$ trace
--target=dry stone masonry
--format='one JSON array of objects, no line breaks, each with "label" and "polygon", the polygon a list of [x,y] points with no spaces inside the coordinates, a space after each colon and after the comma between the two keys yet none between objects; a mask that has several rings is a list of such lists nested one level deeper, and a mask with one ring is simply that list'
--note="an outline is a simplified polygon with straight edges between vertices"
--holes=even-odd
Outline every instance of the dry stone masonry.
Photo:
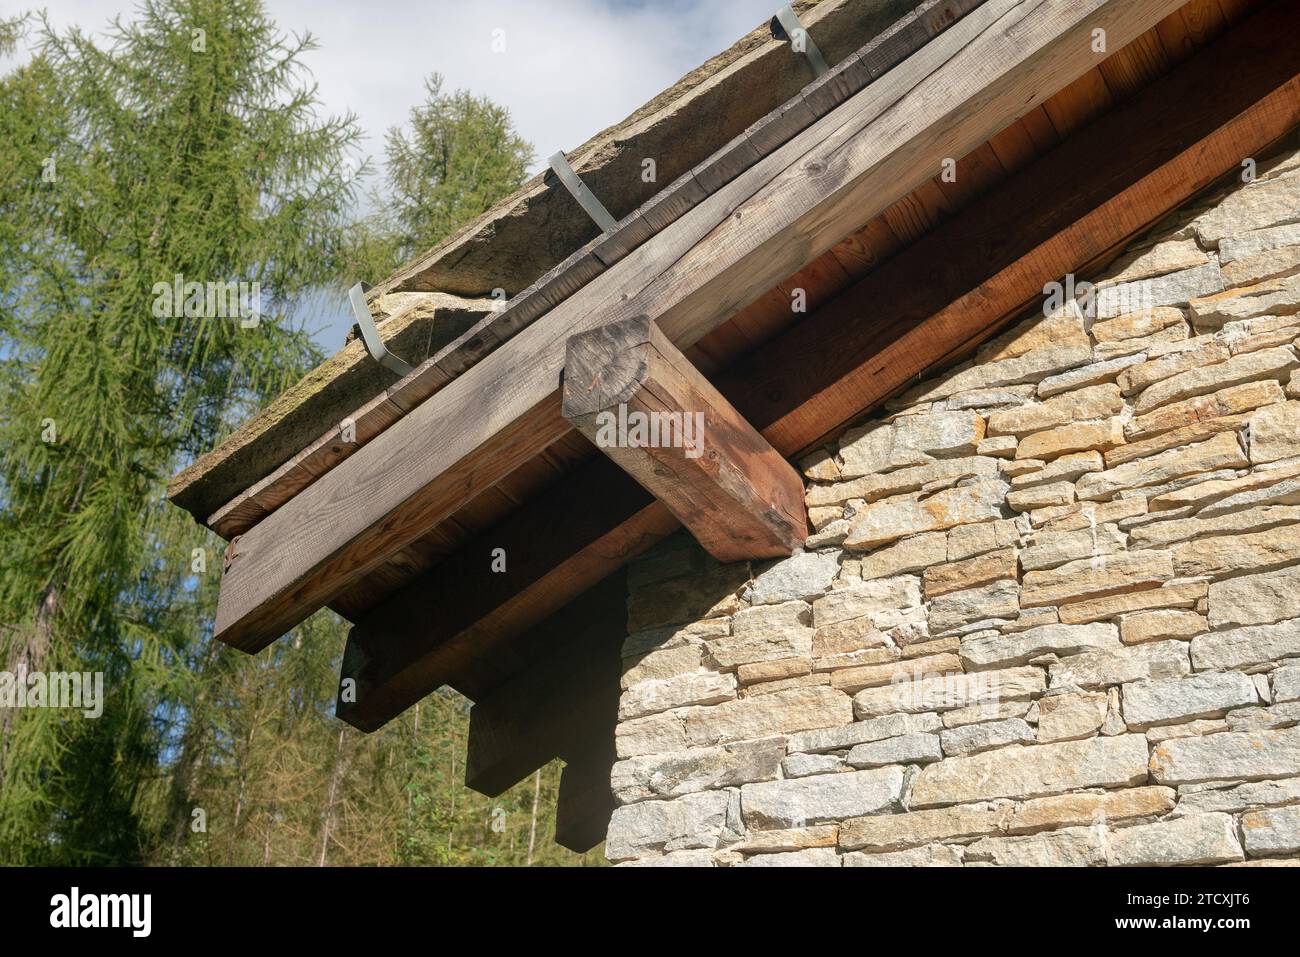
[{"label": "dry stone masonry", "polygon": [[631,865],[775,866],[1188,865],[1300,864],[1300,152],[1260,164],[1259,174],[1171,217],[1097,278],[1093,309],[1072,300],[1048,315],[1037,314],[980,349],[971,362],[921,384],[803,464],[813,533],[803,554],[764,565],[719,565],[682,532],[631,567],[627,638],[607,857]]}]

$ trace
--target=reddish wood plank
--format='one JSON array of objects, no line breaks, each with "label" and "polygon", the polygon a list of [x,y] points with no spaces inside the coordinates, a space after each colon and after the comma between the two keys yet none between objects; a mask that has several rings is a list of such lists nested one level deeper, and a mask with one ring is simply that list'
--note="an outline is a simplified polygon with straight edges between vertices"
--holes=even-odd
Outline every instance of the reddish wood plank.
[{"label": "reddish wood plank", "polygon": [[1112,97],[1117,101],[1121,101],[1134,94],[1170,68],[1169,59],[1156,32],[1152,29],[1107,58],[1098,67]]},{"label": "reddish wood plank", "polygon": [[[720,390],[786,455],[794,454],[944,358],[995,331],[999,322],[1036,298],[1044,279],[1093,263],[1225,171],[1235,169],[1243,151],[1257,154],[1300,121],[1300,50],[1276,45],[1274,38],[1300,30],[1300,7],[1275,5],[1245,22],[1207,50],[963,211],[910,255],[903,253],[718,380]],[[551,489],[499,529],[410,586],[354,629],[350,641],[385,650],[383,665],[354,671],[371,681],[371,720],[379,724],[445,681],[470,694],[491,685],[494,659],[510,653],[529,616],[519,608],[537,602],[557,607],[676,525],[661,510],[657,532],[646,516],[656,507],[647,494],[605,459],[596,459],[572,480]],[[464,589],[458,571],[506,534],[523,544],[546,543],[500,587]],[[1133,142],[1138,148],[1122,163],[1113,162],[1116,141]],[[611,539],[624,545],[605,552]]]},{"label": "reddish wood plank", "polygon": [[1112,105],[1113,100],[1099,69],[1095,68],[1085,73],[1044,102],[1043,106],[1058,134],[1064,138],[1102,114]]}]

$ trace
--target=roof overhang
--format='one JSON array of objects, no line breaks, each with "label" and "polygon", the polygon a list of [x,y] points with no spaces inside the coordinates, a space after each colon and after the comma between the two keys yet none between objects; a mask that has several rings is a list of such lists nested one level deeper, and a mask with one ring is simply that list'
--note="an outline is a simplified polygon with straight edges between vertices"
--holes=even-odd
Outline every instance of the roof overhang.
[{"label": "roof overhang", "polygon": [[[816,120],[767,153],[428,398],[240,537],[225,566],[216,621],[216,637],[247,651],[262,648],[397,551],[571,431],[560,412],[559,383],[568,338],[618,319],[647,314],[679,349],[694,344],[763,291],[795,272],[891,204],[930,179],[946,157],[964,156],[1057,89],[1097,64],[1092,31],[1104,30],[1110,44],[1122,47],[1180,5],[1180,0],[1046,4],[1025,0],[987,0],[889,71]],[[786,110],[772,122],[783,123],[797,111]]]},{"label": "roof overhang", "polygon": [[[1073,5],[987,0],[876,75],[828,106],[825,78],[776,111],[767,151],[741,161],[733,141],[711,160],[737,159],[733,173],[616,251],[607,236],[600,271],[581,282],[556,279],[554,303],[418,399],[396,400],[403,413],[239,536],[223,577],[217,637],[255,651],[314,611],[401,567],[414,542],[460,519],[519,472],[574,440],[560,400],[569,339],[640,315],[650,316],[671,346],[708,367],[706,347],[773,288],[780,290],[894,210],[924,201],[945,158],[958,157],[960,188],[939,220],[864,267],[811,310],[720,368],[705,369],[713,388],[782,458],[794,457],[916,380],[961,358],[1039,298],[1044,281],[1104,264],[1132,237],[1300,124],[1300,51],[1275,39],[1296,33],[1300,12],[1290,3],[1232,4],[1237,18],[1195,35],[1202,0],[1100,0]],[[444,682],[508,712],[532,663],[548,660],[565,634],[564,607],[679,525],[670,509],[607,456],[586,454],[526,499],[360,605],[342,669],[357,691],[337,712],[356,727],[374,729]],[[484,745],[479,760],[497,783],[525,773],[538,754],[563,754],[558,731],[513,761]],[[1016,145],[1043,103],[1062,114],[1055,143]],[[996,152],[1003,176],[980,177],[981,151]],[[493,550],[508,554],[508,573],[489,572]],[[1105,29],[1108,54],[1093,47],[1096,29]]]}]

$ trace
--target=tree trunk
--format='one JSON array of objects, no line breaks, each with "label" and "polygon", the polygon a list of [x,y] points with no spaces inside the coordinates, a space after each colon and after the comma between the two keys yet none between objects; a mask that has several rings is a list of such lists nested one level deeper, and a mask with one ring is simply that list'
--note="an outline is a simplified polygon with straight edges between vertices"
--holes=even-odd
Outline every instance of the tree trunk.
[{"label": "tree trunk", "polygon": [[271,840],[273,831],[278,813],[278,804],[272,803],[267,820],[263,840],[263,846],[262,867],[270,866],[271,860]]},{"label": "tree trunk", "polygon": [[[17,675],[20,670],[27,674],[43,670],[52,642],[53,621],[58,605],[58,590],[54,584],[49,584],[42,593],[30,634],[12,653],[5,669],[11,674]],[[5,779],[6,761],[11,739],[11,730],[16,718],[16,709],[0,708],[0,790]]]},{"label": "tree trunk", "polygon": [[206,711],[210,692],[213,686],[212,671],[218,657],[219,645],[214,641],[210,641],[203,662],[199,679],[200,694],[187,711],[186,729],[182,737],[180,754],[175,765],[169,787],[168,807],[171,853],[174,861],[179,853],[192,818],[194,788],[198,777],[198,771],[206,751],[207,732]]},{"label": "tree trunk", "polygon": [[322,830],[322,836],[317,866],[322,867],[326,866],[328,846],[335,823],[335,804],[338,790],[344,767],[343,749],[346,729],[340,729],[337,742],[335,755],[325,809]]},{"label": "tree trunk", "polygon": [[530,835],[527,856],[527,866],[531,866],[533,862],[536,839],[536,832],[541,782],[541,768],[535,772],[534,791],[531,814]]}]

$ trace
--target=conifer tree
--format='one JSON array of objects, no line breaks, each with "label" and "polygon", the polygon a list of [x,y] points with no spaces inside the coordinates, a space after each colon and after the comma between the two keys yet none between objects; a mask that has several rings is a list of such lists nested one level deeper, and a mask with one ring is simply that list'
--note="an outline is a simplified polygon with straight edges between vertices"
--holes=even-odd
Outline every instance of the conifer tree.
[{"label": "conifer tree", "polygon": [[[329,278],[351,200],[350,186],[338,176],[359,134],[352,117],[324,118],[299,63],[312,39],[280,36],[255,0],[148,0],[130,23],[114,21],[104,42],[37,21],[34,60],[0,80],[0,203],[4,224],[0,240],[0,453],[3,457],[0,592],[5,667],[104,672],[106,701],[102,717],[89,720],[55,709],[8,710],[0,718],[0,844],[7,860],[83,862],[140,860],[153,839],[144,823],[158,801],[158,772],[204,678],[205,628],[220,560],[220,543],[161,502],[166,478],[264,399],[277,394],[321,358],[306,332],[286,320],[299,296]],[[261,314],[230,317],[159,308],[159,290],[175,282],[244,283],[259,292]]]},{"label": "conifer tree", "polygon": [[348,252],[349,265],[359,275],[382,276],[432,247],[523,185],[534,154],[532,145],[515,132],[508,110],[483,97],[477,97],[465,90],[443,93],[443,76],[434,72],[425,81],[425,99],[411,110],[407,127],[390,128],[386,138],[386,175],[381,188],[372,192],[373,213],[360,222],[351,234]]},{"label": "conifer tree", "polygon": [[[31,18],[0,20],[0,53],[27,35],[35,56],[0,83],[0,326],[0,655],[0,671],[102,671],[106,701],[100,718],[52,708],[0,709],[0,864],[525,864],[535,816],[535,863],[602,863],[599,851],[577,858],[551,843],[559,763],[494,799],[463,787],[468,701],[451,691],[437,692],[372,736],[344,727],[332,714],[346,624],[326,610],[256,657],[229,650],[210,637],[224,544],[164,500],[165,481],[322,359],[306,330],[288,317],[355,280],[359,250],[380,277],[520,185],[531,155],[502,110],[465,92],[444,97],[435,78],[408,132],[389,136],[390,183],[373,218],[355,222],[358,127],[353,117],[324,117],[301,56],[314,41],[281,34],[256,0],[147,0],[99,40]],[[257,283],[259,318],[209,315],[206,295],[187,316],[185,283]]]}]

